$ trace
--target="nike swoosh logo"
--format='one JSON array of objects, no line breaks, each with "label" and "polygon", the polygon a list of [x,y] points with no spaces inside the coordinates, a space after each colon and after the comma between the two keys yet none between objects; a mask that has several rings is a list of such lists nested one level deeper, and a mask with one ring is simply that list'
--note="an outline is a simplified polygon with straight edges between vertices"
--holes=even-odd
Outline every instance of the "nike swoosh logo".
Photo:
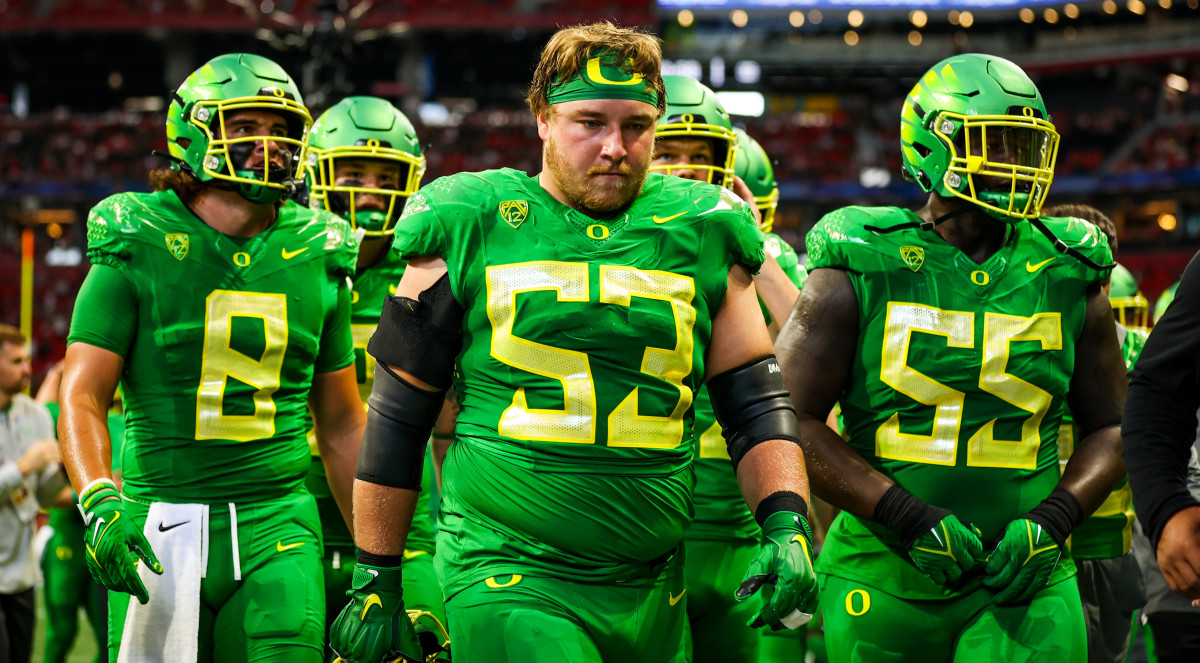
[{"label": "nike swoosh logo", "polygon": [[360,621],[364,621],[367,613],[372,606],[379,606],[382,610],[382,600],[375,594],[370,594],[367,599],[364,607],[360,616]]},{"label": "nike swoosh logo", "polygon": [[669,605],[673,607],[678,604],[686,593],[686,588],[677,595],[672,597],[669,593]]},{"label": "nike swoosh logo", "polygon": [[676,214],[666,217],[658,217],[657,215],[653,216],[653,222],[656,224],[662,224],[667,222],[678,217],[686,214],[688,212],[684,212]]},{"label": "nike swoosh logo", "polygon": [[1026,268],[1029,273],[1035,273],[1044,266],[1056,258],[1052,257],[1036,264],[1033,264],[1027,261]]},{"label": "nike swoosh logo", "polygon": [[411,551],[406,549],[402,551],[404,559],[411,559],[423,555],[428,554],[424,551]]},{"label": "nike swoosh logo", "polygon": [[161,521],[158,527],[158,531],[162,532],[166,532],[173,529],[188,523],[191,521],[182,521],[184,522],[177,523],[170,526],[165,526]]},{"label": "nike swoosh logo", "polygon": [[286,545],[282,544],[282,541],[278,541],[276,546],[277,552],[284,552],[291,549],[299,547],[305,544],[305,542],[300,542]]},{"label": "nike swoosh logo", "polygon": [[281,249],[281,255],[284,260],[288,260],[308,250],[309,247],[305,246],[298,250],[289,252],[286,248]]}]

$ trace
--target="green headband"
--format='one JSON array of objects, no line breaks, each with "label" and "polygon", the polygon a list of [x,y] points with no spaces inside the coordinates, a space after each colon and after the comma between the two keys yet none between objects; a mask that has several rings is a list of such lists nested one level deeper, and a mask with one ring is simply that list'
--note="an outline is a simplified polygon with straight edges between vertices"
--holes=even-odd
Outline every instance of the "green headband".
[{"label": "green headband", "polygon": [[585,65],[574,77],[566,81],[559,81],[551,85],[547,92],[547,103],[551,105],[570,101],[590,99],[626,99],[644,102],[657,107],[658,99],[658,92],[645,83],[642,73],[634,73],[617,65],[614,52],[603,52],[598,55],[591,55]]}]

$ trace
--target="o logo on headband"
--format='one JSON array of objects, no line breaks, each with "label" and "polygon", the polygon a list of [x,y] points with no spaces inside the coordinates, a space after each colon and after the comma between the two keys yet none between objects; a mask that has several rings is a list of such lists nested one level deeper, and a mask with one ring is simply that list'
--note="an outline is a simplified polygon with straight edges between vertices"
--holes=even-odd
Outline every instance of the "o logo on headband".
[{"label": "o logo on headband", "polygon": [[634,85],[643,83],[643,76],[639,73],[632,73],[630,79],[623,81],[614,81],[606,78],[602,73],[600,57],[594,57],[587,60],[586,71],[587,78],[596,83],[606,85]]}]

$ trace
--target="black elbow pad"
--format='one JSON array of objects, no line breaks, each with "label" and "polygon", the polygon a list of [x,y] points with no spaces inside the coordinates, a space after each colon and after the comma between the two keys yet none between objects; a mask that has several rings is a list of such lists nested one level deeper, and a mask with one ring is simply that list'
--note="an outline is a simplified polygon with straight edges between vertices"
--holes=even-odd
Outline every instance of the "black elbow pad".
[{"label": "black elbow pad", "polygon": [[416,301],[405,297],[388,297],[383,304],[379,323],[368,344],[367,352],[382,363],[401,368],[423,382],[443,390],[450,386],[454,363],[461,348],[463,309],[453,296],[447,275],[443,275],[434,285],[421,293]]},{"label": "black elbow pad", "polygon": [[377,363],[372,393],[368,399],[367,421],[357,463],[356,478],[367,482],[398,488],[420,490],[427,441],[442,407],[444,392],[428,392],[410,385],[382,363]]},{"label": "black elbow pad", "polygon": [[761,442],[778,439],[787,440],[800,444],[800,437],[796,414],[788,393],[783,384],[780,368],[775,355],[771,354],[715,376],[707,383],[716,419],[721,426],[731,460],[735,470],[742,457],[752,448]]}]

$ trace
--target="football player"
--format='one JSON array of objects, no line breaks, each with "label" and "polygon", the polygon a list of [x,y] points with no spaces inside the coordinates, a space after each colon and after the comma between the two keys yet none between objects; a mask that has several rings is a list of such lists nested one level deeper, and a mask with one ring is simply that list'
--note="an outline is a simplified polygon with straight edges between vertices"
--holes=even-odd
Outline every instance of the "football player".
[{"label": "football player", "polygon": [[[315,121],[310,132],[308,180],[311,206],[334,212],[348,221],[361,239],[351,295],[351,321],[356,357],[356,375],[364,405],[370,394],[374,376],[375,359],[366,352],[366,346],[377,325],[384,300],[395,291],[407,263],[391,250],[392,232],[408,198],[416,192],[427,165],[416,132],[408,118],[391,103],[378,97],[354,96],[333,105]],[[353,539],[331,495],[319,455],[314,455],[306,484],[317,499],[325,541],[324,563],[327,628],[342,609],[350,587],[355,552]],[[432,614],[440,622],[445,623],[444,606],[433,568],[434,540],[433,512],[428,503],[433,478],[431,454],[422,478],[423,499],[416,511],[404,551],[404,587],[408,609]],[[418,629],[438,635],[429,619],[417,621]]]},{"label": "football player", "polygon": [[543,142],[543,170],[534,177],[512,170],[466,173],[435,180],[411,198],[397,227],[392,250],[412,260],[368,347],[378,362],[355,489],[355,539],[360,550],[350,603],[335,622],[331,643],[345,660],[372,661],[394,649],[412,657],[416,647],[405,619],[400,573],[401,554],[420,482],[425,442],[452,378],[460,399],[457,436],[445,461],[436,559],[456,656],[469,661],[683,661],[686,616],[680,542],[691,516],[692,399],[706,376],[746,500],[766,534],[741,586],[744,598],[772,588],[756,620],[795,627],[816,607],[816,584],[810,566],[803,458],[750,279],[764,259],[762,239],[749,207],[726,189],[674,177],[648,176],[656,122],[665,108],[659,41],[650,35],[604,23],[561,29],[545,47],[527,98]]},{"label": "football player", "polygon": [[[809,277],[793,314],[778,339],[785,379],[797,409],[818,495],[844,510],[832,524],[822,550],[821,570],[826,640],[830,661],[919,660],[1084,661],[1086,657],[1084,623],[1073,561],[1064,548],[1070,532],[1101,505],[1125,471],[1120,456],[1120,418],[1126,371],[1103,285],[1112,267],[1110,250],[1100,230],[1083,220],[1038,217],[1053,174],[1058,138],[1036,86],[1019,67],[999,57],[970,53],[945,59],[919,80],[903,104],[901,134],[904,171],[930,195],[922,209],[847,207],[825,216],[807,236]],[[1070,403],[1081,439],[1060,478],[1056,440],[1064,401]],[[840,399],[848,440],[825,425],[826,414]]]},{"label": "football player", "polygon": [[1180,283],[1177,281],[1163,291],[1155,302],[1153,314],[1153,322],[1157,323],[1158,321],[1166,311],[1171,302],[1174,300],[1176,292]]},{"label": "football player", "polygon": [[[332,490],[348,523],[353,466],[365,419],[355,378],[348,281],[354,270],[357,242],[347,223],[336,215],[280,203],[299,183],[311,118],[291,77],[273,61],[248,53],[216,56],[189,76],[173,96],[166,119],[172,168],[153,172],[154,194],[117,194],[96,205],[88,219],[88,254],[93,265],[77,298],[64,371],[60,430],[67,462],[87,524],[86,556],[93,576],[110,590],[110,653],[114,661],[159,659],[168,651],[170,660],[322,661],[321,537],[317,506],[303,484],[310,457],[306,439],[310,410]],[[104,409],[120,378],[127,424],[121,493],[112,484]]]}]

